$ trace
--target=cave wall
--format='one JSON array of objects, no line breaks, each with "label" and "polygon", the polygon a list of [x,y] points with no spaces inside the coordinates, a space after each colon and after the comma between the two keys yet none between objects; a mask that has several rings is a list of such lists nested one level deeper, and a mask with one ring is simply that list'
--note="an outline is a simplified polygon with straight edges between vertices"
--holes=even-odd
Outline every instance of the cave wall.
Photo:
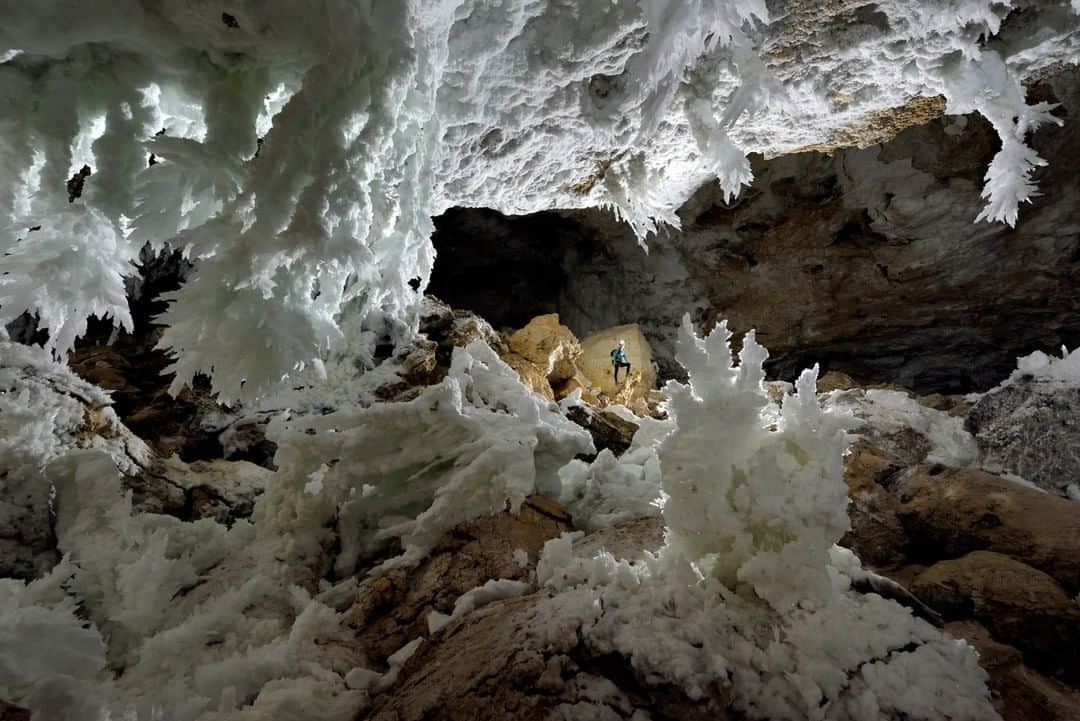
[{"label": "cave wall", "polygon": [[980,190],[985,167],[1000,146],[995,134],[981,117],[948,117],[905,131],[892,142],[861,150],[845,150],[830,158],[813,154],[791,156],[760,164],[756,186],[730,209],[716,200],[716,193],[706,189],[683,209],[685,232],[678,237],[687,271],[708,289],[707,321],[727,316],[737,330],[757,326],[760,340],[774,353],[774,372],[788,378],[813,361],[867,380],[896,382],[924,391],[967,391],[995,384],[1014,367],[1015,357],[1037,348],[1051,350],[1080,343],[1080,295],[1075,282],[1080,265],[1080,181],[1073,161],[1080,149],[1080,76],[1073,72],[1031,92],[1060,104],[1065,127],[1043,129],[1034,135],[1034,146],[1051,164],[1037,175],[1043,195],[1024,207],[1017,227],[971,222],[981,208]]},{"label": "cave wall", "polygon": [[1080,344],[1080,181],[1075,164],[1080,148],[1080,72],[1073,68],[1028,89],[1030,97],[1060,103],[1057,113],[1066,125],[1038,130],[1032,144],[1050,164],[1035,174],[1043,195],[1023,207],[1016,228],[972,221],[981,207],[982,176],[1000,141],[980,116],[948,116],[904,131],[888,143],[826,155],[810,152],[773,159],[753,158],[756,182],[728,205],[715,185],[704,187],[679,211],[683,226],[649,239],[646,254],[627,227],[602,210],[554,212],[509,218],[487,211],[455,210],[440,220],[435,248],[447,258],[437,261],[432,292],[508,325],[520,325],[528,314],[555,311],[578,334],[621,323],[638,322],[656,346],[662,371],[674,375],[673,344],[678,321],[685,311],[707,326],[724,317],[738,334],[754,326],[772,354],[771,372],[786,379],[814,361],[870,382],[897,382],[921,391],[962,392],[994,385],[1014,367],[1016,355]]}]

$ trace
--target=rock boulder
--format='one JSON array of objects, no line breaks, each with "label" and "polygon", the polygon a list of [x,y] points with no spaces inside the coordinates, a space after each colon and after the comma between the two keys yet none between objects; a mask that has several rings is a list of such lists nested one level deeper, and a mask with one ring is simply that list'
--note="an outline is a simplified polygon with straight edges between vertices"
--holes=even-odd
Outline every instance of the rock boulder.
[{"label": "rock boulder", "polygon": [[1044,381],[1029,377],[1019,379],[982,396],[967,415],[966,427],[973,433],[989,467],[1017,475],[1053,493],[1067,495],[1069,486],[1074,485],[1080,493],[1080,387]]},{"label": "rock boulder", "polygon": [[946,623],[945,630],[955,637],[964,639],[978,651],[980,665],[990,674],[990,685],[995,697],[995,703],[1004,721],[1080,721],[1080,692],[1066,686],[1033,670],[1024,664],[1022,654],[1011,646],[996,641],[984,627],[972,621]]},{"label": "rock boulder", "polygon": [[[471,721],[481,719],[527,721],[577,721],[583,719],[679,719],[683,721],[727,721],[732,718],[725,689],[710,689],[691,698],[682,687],[658,682],[654,675],[634,664],[633,659],[607,649],[595,648],[582,632],[581,621],[563,605],[583,602],[577,594],[552,597],[542,590],[522,597],[496,601],[479,609],[424,641],[402,668],[402,680],[387,692],[375,697],[368,718],[374,721]],[[574,542],[575,555],[593,555],[601,548],[623,558],[639,558],[646,549],[656,549],[662,542],[662,524],[656,519],[643,519],[605,529]],[[602,603],[586,599],[598,618],[606,612]]]},{"label": "rock boulder", "polygon": [[[582,352],[577,365],[591,383],[598,388],[609,398],[627,404],[639,399],[643,399],[656,383],[657,375],[653,362],[651,346],[639,327],[635,323],[606,329],[588,336],[581,343]],[[620,339],[626,340],[626,351],[632,367],[629,376],[620,373],[620,384],[615,384],[610,353]]]},{"label": "rock boulder", "polygon": [[514,352],[509,352],[501,356],[502,360],[517,372],[523,384],[531,390],[550,401],[555,401],[555,396],[548,378],[540,367],[526,358]]},{"label": "rock boulder", "polygon": [[574,377],[577,371],[575,360],[582,354],[581,346],[571,330],[560,323],[558,314],[548,314],[535,317],[524,327],[514,333],[509,340],[509,350],[536,365],[551,384],[558,384]]},{"label": "rock boulder", "polygon": [[1074,596],[1080,589],[1080,507],[1076,502],[1036,490],[973,468],[952,468],[939,465],[921,465],[899,474],[888,481],[890,489],[901,502],[898,514],[919,555],[933,559],[956,558],[976,550],[988,550],[1007,555],[1042,571],[1052,577]]},{"label": "rock boulder", "polygon": [[855,552],[864,564],[876,569],[893,568],[905,562],[909,550],[910,540],[897,512],[901,505],[881,484],[889,476],[902,470],[903,466],[893,457],[862,438],[853,444],[844,458],[844,479],[847,485],[851,502],[847,509],[852,528],[841,540],[841,544]]},{"label": "rock boulder", "polygon": [[958,559],[939,562],[916,578],[911,589],[918,597],[948,619],[973,618],[990,630],[995,638],[1021,649],[1030,664],[1052,675],[1061,675],[1074,681],[1080,676],[1080,605],[1050,576],[1002,554],[986,551],[975,551]]},{"label": "rock boulder", "polygon": [[589,408],[581,405],[570,406],[566,413],[568,418],[589,431],[598,452],[606,448],[611,450],[614,455],[618,456],[625,452],[630,446],[638,426],[633,423],[622,418],[610,411]]},{"label": "rock boulder", "polygon": [[132,498],[136,511],[174,515],[184,520],[210,518],[225,525],[230,525],[238,519],[250,517],[254,509],[255,500],[265,489],[272,474],[268,469],[246,461],[231,461],[219,459],[186,463],[176,456],[166,458],[156,458],[137,473],[123,479],[124,487],[132,491]]},{"label": "rock boulder", "polygon": [[449,614],[459,596],[491,579],[526,580],[533,569],[545,542],[571,529],[570,517],[557,503],[541,496],[533,496],[526,501],[517,514],[507,512],[480,518],[460,525],[444,537],[430,555],[414,568],[396,569],[363,584],[354,603],[346,612],[345,622],[356,629],[359,644],[370,661],[378,666],[406,643],[428,633],[427,616],[432,611]]}]

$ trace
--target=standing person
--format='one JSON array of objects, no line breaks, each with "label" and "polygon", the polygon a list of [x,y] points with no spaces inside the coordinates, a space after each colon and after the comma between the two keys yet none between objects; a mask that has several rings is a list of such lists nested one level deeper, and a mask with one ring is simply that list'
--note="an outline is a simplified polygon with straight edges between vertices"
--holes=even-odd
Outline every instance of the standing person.
[{"label": "standing person", "polygon": [[625,340],[620,339],[616,348],[612,349],[610,353],[614,370],[614,379],[617,384],[619,380],[619,370],[625,367],[624,381],[628,379],[631,366],[629,359],[625,350]]}]

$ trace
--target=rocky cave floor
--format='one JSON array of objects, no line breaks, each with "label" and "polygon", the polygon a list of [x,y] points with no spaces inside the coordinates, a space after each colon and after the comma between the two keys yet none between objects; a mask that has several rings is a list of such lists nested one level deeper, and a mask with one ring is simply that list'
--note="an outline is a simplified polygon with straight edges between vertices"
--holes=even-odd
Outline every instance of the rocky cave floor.
[{"label": "rocky cave floor", "polygon": [[[864,384],[835,371],[819,380],[822,401],[849,409],[863,421],[844,460],[851,529],[842,542],[883,578],[862,590],[890,596],[977,649],[1000,712],[1007,721],[1080,719],[1080,522],[1076,479],[1080,478],[1080,387],[1062,391],[1028,374],[980,395],[918,395],[895,384]],[[680,688],[650,686],[624,658],[589,655],[579,646],[545,644],[534,631],[541,589],[489,604],[433,633],[425,620],[432,611],[450,614],[460,596],[494,578],[536,583],[536,561],[545,542],[575,528],[574,517],[554,499],[533,495],[516,515],[506,512],[468,522],[448,533],[425,560],[413,568],[397,569],[361,585],[343,609],[377,668],[395,667],[394,653],[413,638],[428,639],[402,666],[395,686],[376,697],[360,718],[387,720],[509,718],[546,719],[576,680],[610,687],[612,718],[636,718],[635,709],[647,709],[652,719],[738,718],[728,709],[689,697]],[[143,322],[144,332],[106,345],[104,332],[92,336],[71,355],[70,366],[80,377],[108,391],[124,425],[153,449],[153,459],[125,479],[137,510],[230,524],[249,515],[273,465],[274,447],[257,421],[239,423],[198,385],[173,399],[161,374],[165,359],[152,347],[156,330]],[[428,298],[420,326],[427,336],[389,359],[400,372],[375,394],[386,403],[407,400],[445,376],[452,348],[480,338],[492,346],[534,392],[562,405],[567,417],[590,431],[598,451],[625,452],[637,427],[619,405],[644,416],[663,417],[664,397],[647,362],[619,386],[596,382],[595,357],[614,338],[632,335],[632,326],[580,340],[554,315],[537,317],[515,332],[497,332],[481,317]],[[48,510],[28,509],[19,527],[4,529],[1,576],[30,578],[57,560]],[[575,542],[575,553],[590,554],[601,549],[630,560],[663,544],[663,522],[656,516],[627,521],[588,533]],[[98,434],[116,435],[118,429],[100,421],[102,405],[84,398],[86,445]],[[0,720],[29,719],[28,711],[0,704]],[[788,384],[769,382],[770,392],[783,393]]]}]

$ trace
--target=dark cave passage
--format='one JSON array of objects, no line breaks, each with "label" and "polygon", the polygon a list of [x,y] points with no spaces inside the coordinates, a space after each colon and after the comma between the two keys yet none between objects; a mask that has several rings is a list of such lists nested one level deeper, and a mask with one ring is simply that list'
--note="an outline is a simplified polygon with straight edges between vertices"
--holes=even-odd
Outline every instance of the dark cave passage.
[{"label": "dark cave passage", "polygon": [[472,310],[485,318],[496,327],[522,327],[534,316],[559,311],[559,298],[569,281],[563,265],[564,244],[579,231],[572,221],[552,213],[544,213],[520,217],[505,216],[493,210],[480,208],[453,208],[435,219],[434,243],[437,257],[427,292],[457,307]]}]

